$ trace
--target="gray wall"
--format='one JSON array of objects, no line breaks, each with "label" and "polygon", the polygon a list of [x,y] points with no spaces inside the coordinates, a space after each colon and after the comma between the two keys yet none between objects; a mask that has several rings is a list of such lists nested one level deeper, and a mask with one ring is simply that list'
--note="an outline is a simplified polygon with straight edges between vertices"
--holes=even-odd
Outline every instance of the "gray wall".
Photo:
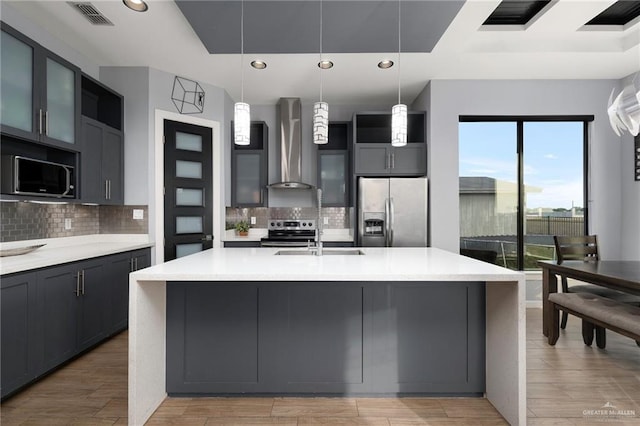
[{"label": "gray wall", "polygon": [[5,1],[1,1],[0,6],[1,20],[53,52],[77,66],[81,68],[83,72],[97,79],[99,74],[99,65],[90,59],[57,38],[51,36],[49,33],[36,23],[25,18],[22,13]]},{"label": "gray wall", "polygon": [[124,167],[125,177],[125,204],[149,204],[148,183],[151,167],[149,155],[152,145],[149,144],[150,133],[148,120],[149,110],[149,67],[100,67],[100,79],[107,85],[120,93],[124,95],[124,132],[125,148],[124,153],[125,163]]},{"label": "gray wall", "polygon": [[[607,114],[607,99],[613,87],[620,89],[620,82],[615,80],[501,80],[481,81],[459,80],[434,80],[426,87],[413,104],[413,109],[425,109],[428,113],[428,135],[429,151],[428,164],[431,192],[431,245],[457,253],[459,244],[458,149],[458,119],[460,115],[594,115],[595,119],[590,128],[590,182],[589,186],[590,232],[599,234],[603,258],[638,258],[638,243],[639,239],[637,219],[640,214],[640,209],[638,205],[640,186],[632,181],[631,163],[621,165],[624,147],[630,153],[631,137],[616,137],[610,126]],[[635,233],[622,232],[621,223],[633,229]],[[629,210],[623,214],[621,208]]]}]

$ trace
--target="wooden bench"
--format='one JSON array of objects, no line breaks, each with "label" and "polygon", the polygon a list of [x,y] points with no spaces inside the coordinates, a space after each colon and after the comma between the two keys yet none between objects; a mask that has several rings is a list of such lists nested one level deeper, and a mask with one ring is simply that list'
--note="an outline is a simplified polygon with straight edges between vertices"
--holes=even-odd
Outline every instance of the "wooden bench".
[{"label": "wooden bench", "polygon": [[640,347],[640,307],[627,304],[589,293],[579,293],[553,293],[548,296],[553,310],[551,327],[548,338],[548,343],[554,346],[559,337],[560,319],[559,311],[561,310],[582,318],[582,333],[585,344],[591,345],[595,329],[597,347],[602,348],[606,347],[605,328],[634,339]]}]

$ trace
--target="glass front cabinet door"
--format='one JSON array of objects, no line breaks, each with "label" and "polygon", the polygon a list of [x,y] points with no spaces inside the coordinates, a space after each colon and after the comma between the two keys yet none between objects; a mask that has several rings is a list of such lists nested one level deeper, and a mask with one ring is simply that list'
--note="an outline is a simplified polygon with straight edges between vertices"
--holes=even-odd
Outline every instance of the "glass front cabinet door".
[{"label": "glass front cabinet door", "polygon": [[34,76],[35,70],[35,46],[30,44],[28,39],[20,34],[7,28],[3,24],[1,35],[1,45],[0,49],[1,63],[0,78],[1,82],[0,93],[0,101],[1,105],[0,118],[3,133],[29,139],[38,139],[39,135],[34,114],[37,101]]},{"label": "glass front cabinet door", "polygon": [[7,25],[3,23],[1,39],[1,121],[3,133],[60,147],[75,149],[80,122],[80,90],[81,74],[79,68],[44,48]]}]

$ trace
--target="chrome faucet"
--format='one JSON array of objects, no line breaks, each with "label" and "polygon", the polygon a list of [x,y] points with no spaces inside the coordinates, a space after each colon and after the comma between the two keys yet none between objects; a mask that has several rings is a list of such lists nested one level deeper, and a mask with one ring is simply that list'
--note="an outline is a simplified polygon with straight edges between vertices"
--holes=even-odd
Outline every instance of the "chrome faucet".
[{"label": "chrome faucet", "polygon": [[321,212],[322,204],[322,190],[319,188],[317,188],[317,224],[314,241],[314,247],[309,244],[308,249],[313,250],[316,256],[322,256],[323,244],[321,239],[322,227],[322,216]]}]

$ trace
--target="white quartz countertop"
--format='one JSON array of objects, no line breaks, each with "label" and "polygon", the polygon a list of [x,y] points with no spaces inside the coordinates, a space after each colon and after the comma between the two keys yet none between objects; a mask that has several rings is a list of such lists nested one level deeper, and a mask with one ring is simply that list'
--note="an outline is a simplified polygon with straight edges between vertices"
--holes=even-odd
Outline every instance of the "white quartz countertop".
[{"label": "white quartz countertop", "polygon": [[[259,242],[262,238],[267,236],[268,230],[264,228],[250,228],[248,236],[240,236],[236,234],[235,230],[231,229],[225,231],[223,241],[228,242],[250,241]],[[324,229],[322,235],[322,240],[328,242],[353,242],[354,240],[353,234],[351,229]]]},{"label": "white quartz countertop", "polygon": [[[214,248],[208,250],[141,270],[133,273],[131,278],[141,281],[282,281],[356,281],[364,280],[375,281],[473,281],[524,281],[524,274],[439,249],[433,248],[359,248],[365,255],[283,256],[275,255],[279,248]],[[355,250],[351,248],[339,249],[330,250]]]},{"label": "white quartz countertop", "polygon": [[0,275],[8,274],[36,269],[81,260],[154,246],[147,234],[96,234],[74,237],[54,238],[0,243],[0,249],[7,249],[42,244],[47,245],[27,254],[15,256],[0,257]]}]

